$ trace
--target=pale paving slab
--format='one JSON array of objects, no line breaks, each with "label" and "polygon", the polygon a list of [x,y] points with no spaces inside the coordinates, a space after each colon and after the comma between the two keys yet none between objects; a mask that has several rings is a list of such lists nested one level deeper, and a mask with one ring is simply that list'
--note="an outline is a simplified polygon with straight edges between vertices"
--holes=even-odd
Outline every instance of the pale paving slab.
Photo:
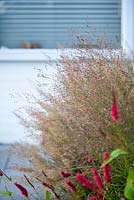
[{"label": "pale paving slab", "polygon": [[[28,161],[24,159],[20,158],[13,154],[13,153],[10,149],[10,145],[2,144],[0,144],[0,169],[2,169],[9,177],[13,177],[15,180],[15,176],[23,176],[23,173],[22,173],[18,171],[9,169],[11,166],[15,166],[16,164],[21,165],[28,165]],[[0,191],[4,189],[5,189],[5,185],[7,185],[8,189],[13,192],[13,198],[11,199],[10,197],[2,197],[4,196],[0,195],[0,200],[12,200],[12,199],[16,200],[22,200],[23,198],[23,197],[20,193],[16,188],[13,183],[7,182],[5,182],[5,178],[4,177],[0,177]],[[24,186],[27,188],[29,192],[34,194],[36,196],[31,188],[30,189],[28,185]],[[21,178],[19,183],[21,184]],[[33,198],[28,198],[31,199]]]}]

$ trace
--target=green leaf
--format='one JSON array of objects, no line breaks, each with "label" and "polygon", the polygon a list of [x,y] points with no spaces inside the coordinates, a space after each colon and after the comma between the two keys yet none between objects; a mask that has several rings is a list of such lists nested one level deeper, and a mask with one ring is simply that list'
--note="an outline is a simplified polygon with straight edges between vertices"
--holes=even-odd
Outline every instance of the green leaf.
[{"label": "green leaf", "polygon": [[129,170],[129,172],[127,180],[126,186],[124,190],[124,194],[127,199],[130,200],[134,200],[134,169],[130,169],[132,170]]},{"label": "green leaf", "polygon": [[103,167],[108,164],[114,159],[121,155],[125,155],[129,153],[126,152],[121,150],[121,149],[117,149],[113,151],[112,151],[108,159],[104,161],[101,167]]},{"label": "green leaf", "polygon": [[11,196],[12,194],[13,193],[7,190],[5,191],[0,191],[0,195],[1,194],[4,196]]},{"label": "green leaf", "polygon": [[124,190],[124,194],[125,198],[127,198],[129,200],[134,200],[134,192],[130,187],[126,186]]},{"label": "green leaf", "polygon": [[44,189],[45,200],[50,200],[51,192],[46,189]]}]

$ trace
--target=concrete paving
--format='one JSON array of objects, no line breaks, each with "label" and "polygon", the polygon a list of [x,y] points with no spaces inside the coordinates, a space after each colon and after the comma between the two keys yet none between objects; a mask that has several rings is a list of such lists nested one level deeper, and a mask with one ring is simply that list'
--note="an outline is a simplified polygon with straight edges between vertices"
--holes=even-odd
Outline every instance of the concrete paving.
[{"label": "concrete paving", "polygon": [[5,170],[9,162],[10,158],[10,156],[9,145],[4,144],[0,144],[0,168],[4,170]]},{"label": "concrete paving", "polygon": [[[9,177],[15,175],[16,175],[16,171],[12,170],[9,170],[8,167],[12,166],[14,163],[19,161],[19,159],[11,153],[10,149],[10,145],[6,144],[0,144],[0,169],[1,169],[7,174],[8,174]],[[5,177],[0,177],[0,191],[1,191],[5,190],[5,186],[14,193],[14,197],[13,198],[14,200],[18,200],[22,199],[21,195],[19,195],[18,191],[16,189],[13,184],[6,180]],[[12,198],[10,197],[4,197],[4,196],[0,194],[0,200],[9,200]]]},{"label": "concrete paving", "polygon": [[[13,154],[11,150],[10,152],[10,145],[6,144],[0,144],[0,169],[1,169],[10,177],[19,176],[23,176],[23,173],[22,173],[18,171],[9,169],[9,167],[13,166],[17,164],[22,165],[28,164],[28,162],[20,157],[21,158],[15,157],[17,156]],[[13,191],[13,197],[4,197],[4,196],[0,194],[0,200],[20,200],[24,199],[22,195],[21,195],[19,191],[14,185],[14,183],[10,182],[5,179],[5,177],[0,177],[0,191],[6,190],[5,189],[5,185],[12,193]],[[25,187],[29,190],[27,191],[29,191],[33,193],[27,184]],[[20,184],[25,185],[23,184],[19,182]]]}]

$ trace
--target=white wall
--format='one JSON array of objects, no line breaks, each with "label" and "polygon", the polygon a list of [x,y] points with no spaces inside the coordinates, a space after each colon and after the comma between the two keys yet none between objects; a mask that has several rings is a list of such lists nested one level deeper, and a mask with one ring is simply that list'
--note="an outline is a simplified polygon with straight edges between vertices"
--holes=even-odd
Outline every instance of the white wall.
[{"label": "white wall", "polygon": [[[39,71],[34,68],[38,68],[43,69],[46,63],[42,62],[0,62],[0,143],[10,143],[18,141],[28,141],[33,143],[34,142],[35,144],[35,141],[31,140],[29,136],[29,132],[21,125],[20,126],[19,121],[13,112],[17,110],[19,108],[28,105],[26,100],[24,96],[25,93],[32,94],[34,93],[34,95],[37,93],[35,89],[34,85],[39,78],[37,76],[38,72]],[[53,65],[48,67],[47,74],[50,76],[53,72],[55,68],[53,63]]]},{"label": "white wall", "polygon": [[134,54],[134,0],[122,0],[122,20],[121,18],[122,24],[122,44],[123,48],[127,53],[131,54],[133,52]]},{"label": "white wall", "polygon": [[[33,140],[27,137],[29,133],[24,127],[19,124],[19,121],[13,112],[20,107],[28,105],[26,99],[24,96],[25,93],[32,94],[36,94],[36,91],[34,85],[39,80],[38,75],[39,71],[36,69],[46,69],[47,65],[47,70],[46,72],[49,77],[54,73],[55,69],[55,64],[59,57],[60,51],[54,50],[56,49],[50,50],[37,49],[31,50],[32,49],[27,50],[23,49],[4,49],[6,48],[0,50],[0,143],[9,143],[17,141],[29,141],[33,143]],[[52,83],[47,80],[46,83]],[[41,82],[41,77],[40,80]]]}]

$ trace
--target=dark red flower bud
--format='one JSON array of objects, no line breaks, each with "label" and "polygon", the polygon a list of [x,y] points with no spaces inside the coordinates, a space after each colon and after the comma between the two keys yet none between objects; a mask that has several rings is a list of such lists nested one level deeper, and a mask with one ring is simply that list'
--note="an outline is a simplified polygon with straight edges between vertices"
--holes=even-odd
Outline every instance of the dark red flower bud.
[{"label": "dark red flower bud", "polygon": [[67,178],[71,176],[71,174],[72,173],[68,172],[61,171],[60,174],[63,178]]},{"label": "dark red flower bud", "polygon": [[53,189],[53,186],[46,182],[42,182],[42,185],[50,189]]},{"label": "dark red flower bud", "polygon": [[4,174],[2,170],[0,168],[0,176],[3,176]]},{"label": "dark red flower bud", "polygon": [[76,186],[68,179],[66,179],[65,182],[66,184],[72,192],[76,191]]},{"label": "dark red flower bud", "polygon": [[21,185],[16,182],[14,184],[20,191],[22,195],[28,197],[28,191]]}]

